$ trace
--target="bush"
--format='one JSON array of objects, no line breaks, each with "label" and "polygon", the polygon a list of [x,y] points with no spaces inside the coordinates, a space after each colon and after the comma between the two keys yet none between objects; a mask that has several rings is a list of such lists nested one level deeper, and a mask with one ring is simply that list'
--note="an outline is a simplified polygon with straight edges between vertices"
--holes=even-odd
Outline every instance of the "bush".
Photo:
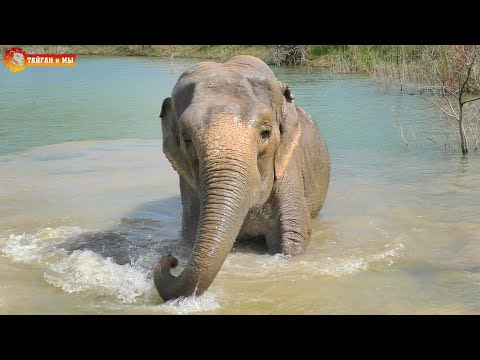
[{"label": "bush", "polygon": [[272,45],[268,47],[270,52],[268,62],[277,65],[302,65],[307,61],[307,56],[308,45]]}]

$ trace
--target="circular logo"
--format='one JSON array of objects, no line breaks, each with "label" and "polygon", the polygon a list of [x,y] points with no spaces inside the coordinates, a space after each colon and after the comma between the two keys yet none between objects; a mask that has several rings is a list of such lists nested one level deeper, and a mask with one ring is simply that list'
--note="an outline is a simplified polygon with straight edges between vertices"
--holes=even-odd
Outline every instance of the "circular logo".
[{"label": "circular logo", "polygon": [[4,60],[5,61],[3,61],[5,65],[10,71],[14,72],[18,72],[24,70],[26,67],[26,53],[20,48],[12,48],[5,51]]}]

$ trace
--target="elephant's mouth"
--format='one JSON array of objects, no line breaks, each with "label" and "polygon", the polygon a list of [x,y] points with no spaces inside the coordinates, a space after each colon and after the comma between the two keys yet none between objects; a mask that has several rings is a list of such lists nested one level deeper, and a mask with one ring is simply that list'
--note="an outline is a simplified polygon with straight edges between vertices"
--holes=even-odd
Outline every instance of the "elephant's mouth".
[{"label": "elephant's mouth", "polygon": [[238,238],[235,242],[231,253],[247,253],[251,254],[252,253],[260,255],[264,255],[269,253],[267,245],[265,236],[261,235],[259,236]]}]

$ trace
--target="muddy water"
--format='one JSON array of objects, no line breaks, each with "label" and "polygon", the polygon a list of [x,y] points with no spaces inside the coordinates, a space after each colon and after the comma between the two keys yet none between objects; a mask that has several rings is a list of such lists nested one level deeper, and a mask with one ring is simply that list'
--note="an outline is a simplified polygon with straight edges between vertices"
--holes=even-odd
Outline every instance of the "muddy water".
[{"label": "muddy water", "polygon": [[368,77],[348,75],[336,76],[318,70],[274,68],[277,76],[290,85],[298,103],[310,112],[322,130],[329,148],[332,161],[331,185],[325,206],[313,223],[312,241],[305,254],[294,258],[267,255],[257,248],[235,247],[209,290],[204,296],[163,303],[153,286],[152,269],[163,253],[172,252],[184,263],[190,251],[180,239],[181,210],[177,177],[162,154],[159,114],[162,99],[168,95],[182,68],[194,62],[184,61],[171,62],[145,58],[96,58],[80,57],[75,68],[33,68],[13,75],[2,68],[0,75],[0,314],[87,314],[92,313],[115,314],[425,314],[480,313],[480,156],[474,152],[466,158],[455,152],[436,149],[419,135],[415,146],[404,148],[392,123],[398,118],[406,128],[414,127],[418,133],[439,123],[437,113],[415,98],[378,92]]}]

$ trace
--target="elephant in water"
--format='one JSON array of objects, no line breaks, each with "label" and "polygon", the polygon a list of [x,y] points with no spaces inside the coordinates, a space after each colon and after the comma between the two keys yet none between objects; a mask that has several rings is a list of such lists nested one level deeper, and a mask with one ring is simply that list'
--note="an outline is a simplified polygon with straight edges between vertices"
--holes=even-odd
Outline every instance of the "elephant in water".
[{"label": "elephant in water", "polygon": [[330,161],[327,147],[318,129],[307,112],[295,105],[288,85],[280,82],[264,62],[252,56],[236,56],[224,63],[202,62],[192,66],[181,74],[170,96],[163,101],[160,115],[162,124],[164,153],[178,174],[183,208],[182,235],[193,247],[187,265],[177,278],[169,271],[178,265],[178,260],[171,255],[162,257],[155,270],[154,281],[159,294],[165,301],[182,296],[199,295],[206,291],[214,280],[237,239],[244,241],[253,238],[263,238],[271,254],[299,255],[306,249],[311,237],[311,218],[318,214],[326,198],[330,177]]}]

